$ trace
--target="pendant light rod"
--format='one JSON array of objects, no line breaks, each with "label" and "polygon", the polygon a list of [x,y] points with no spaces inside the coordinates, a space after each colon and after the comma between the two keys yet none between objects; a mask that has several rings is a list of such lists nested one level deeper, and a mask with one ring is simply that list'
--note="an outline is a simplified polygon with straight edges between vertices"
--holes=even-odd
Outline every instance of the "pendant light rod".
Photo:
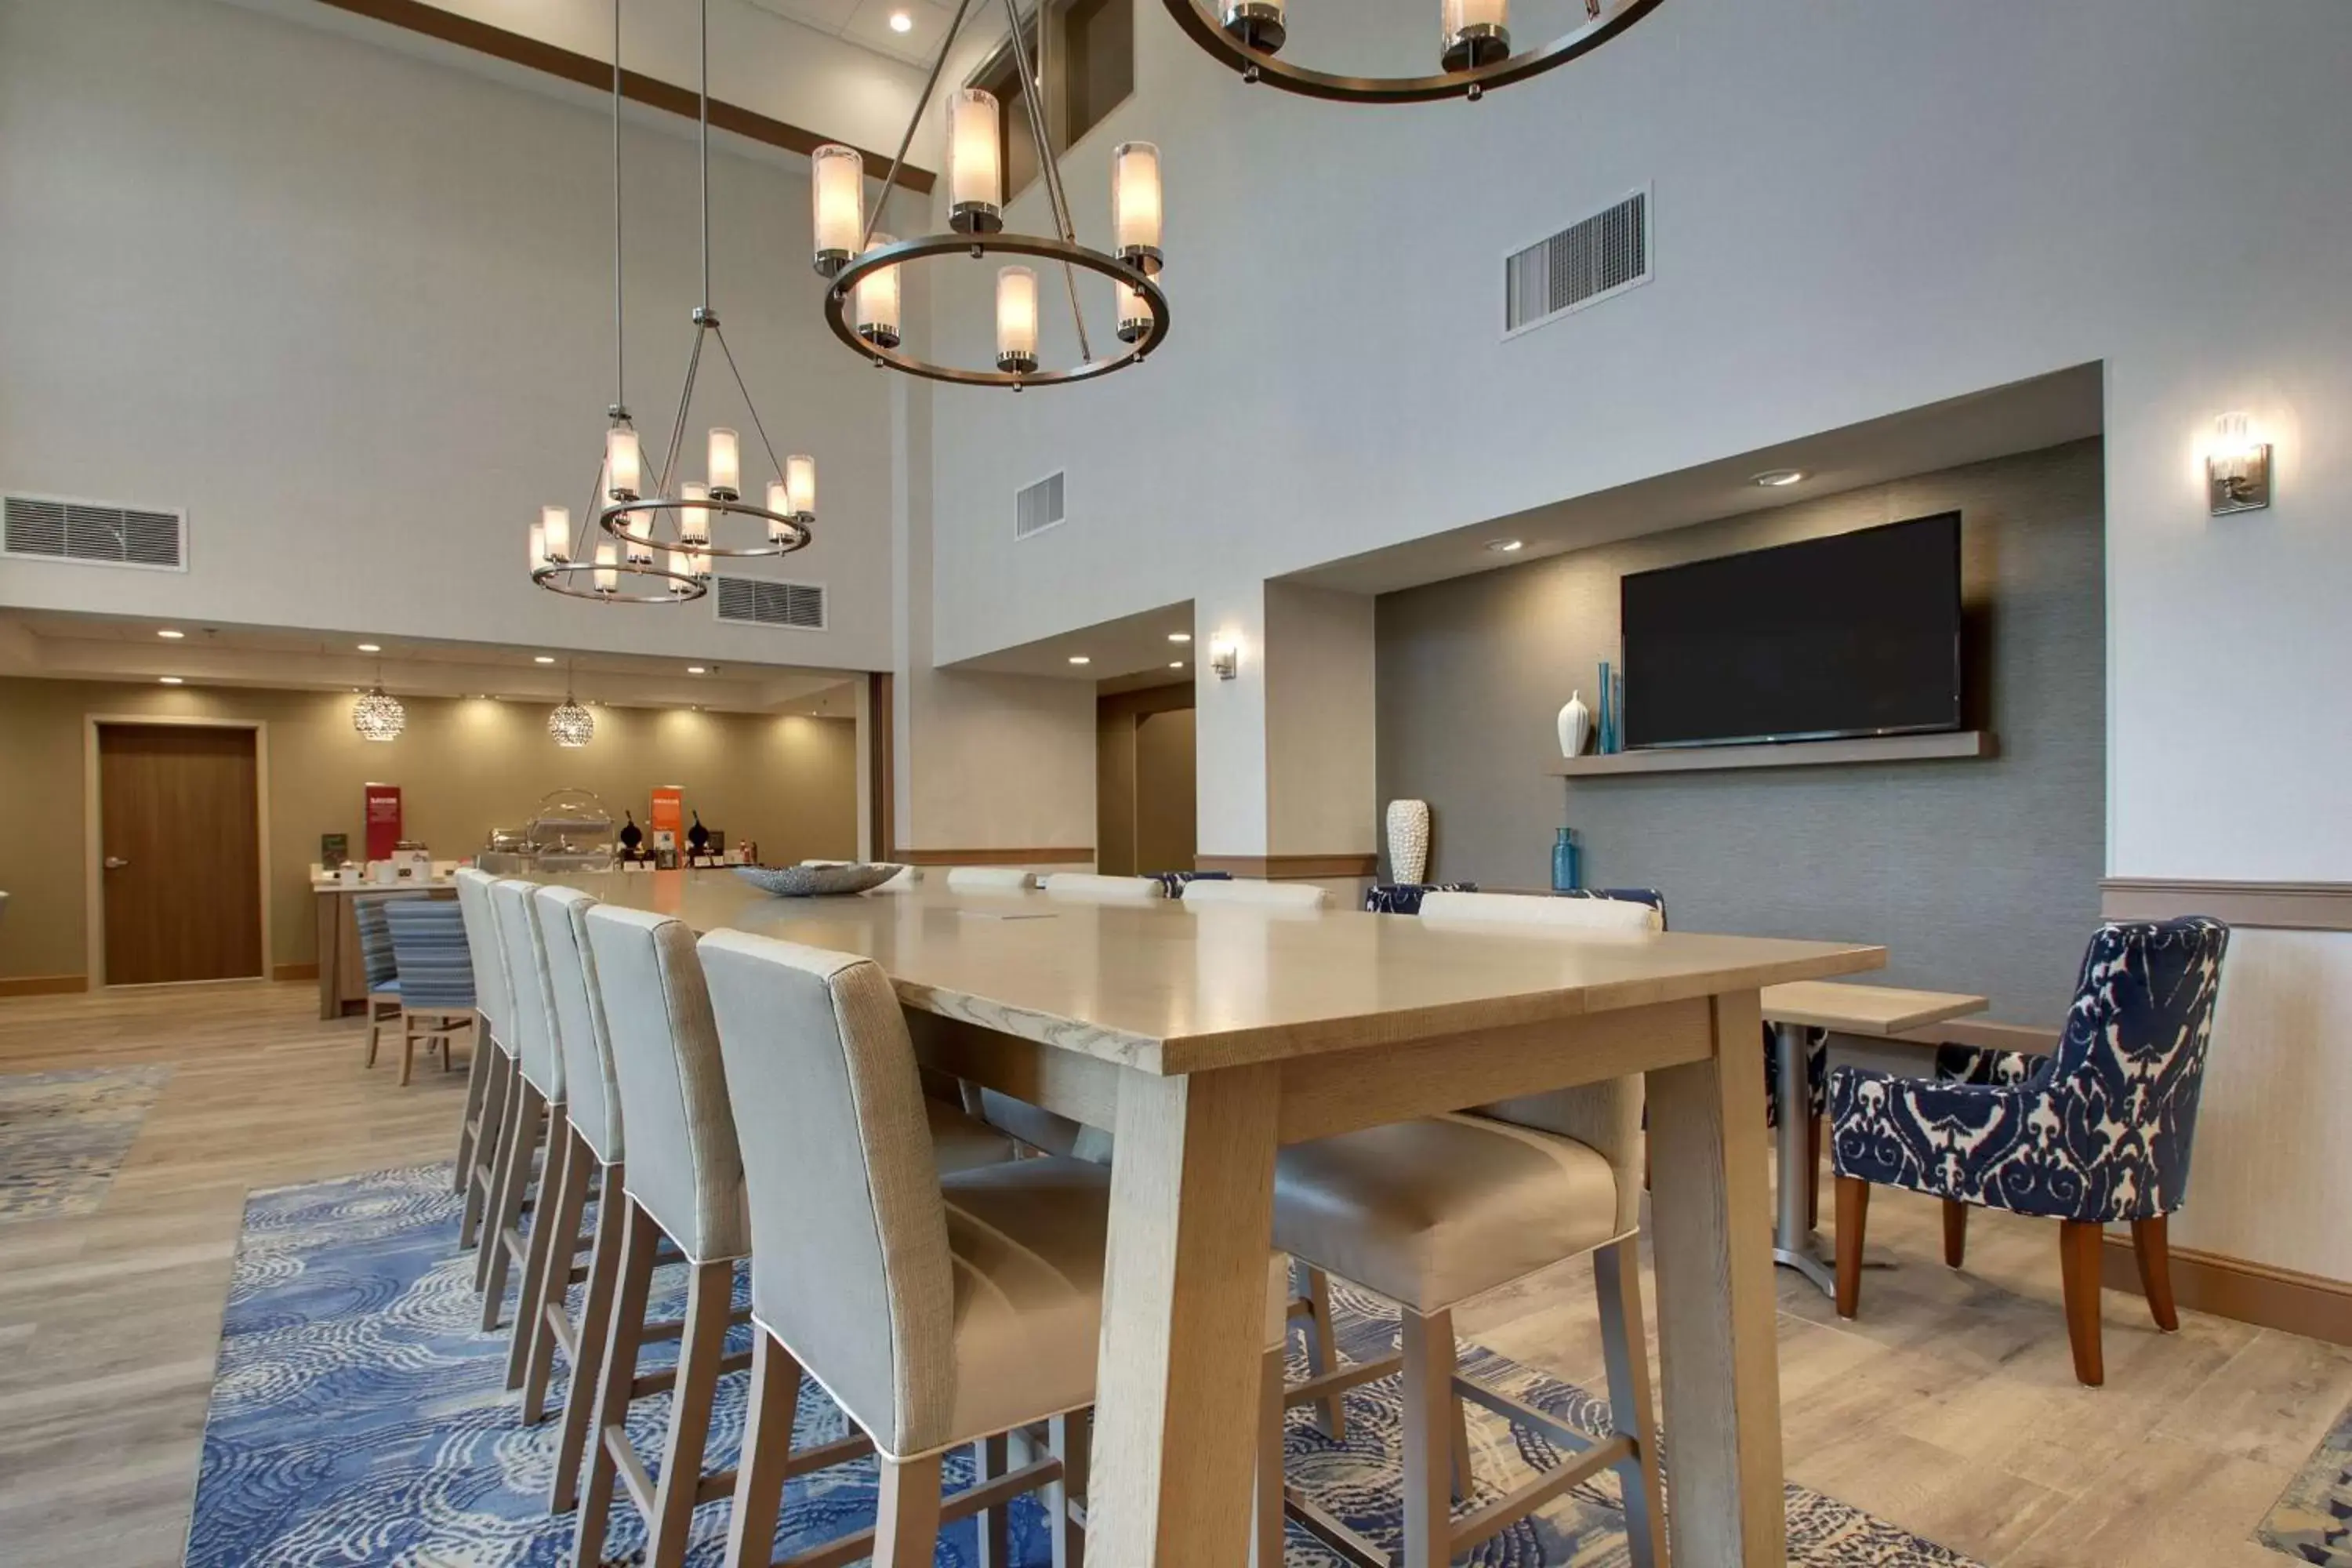
[{"label": "pendant light rod", "polygon": [[622,144],[623,69],[622,63],[622,0],[614,0],[613,11],[612,127],[613,149],[614,293],[615,389],[611,415],[616,418],[626,418],[623,233]]},{"label": "pendant light rod", "polygon": [[917,105],[901,139],[860,240],[859,255],[870,248],[874,234],[877,232],[887,199],[903,168],[904,162],[926,107],[929,104],[972,0],[961,0],[931,68]]},{"label": "pendant light rod", "polygon": [[710,309],[711,283],[709,200],[709,116],[708,26],[709,0],[700,0],[698,30],[699,67],[698,97],[698,154],[700,184],[702,304],[706,316]]},{"label": "pendant light rod", "polygon": [[[1011,27],[1011,38],[1023,100],[1039,155],[1039,163],[1058,235],[1066,244],[1076,244],[1076,237],[1060,182],[1057,157],[1048,139],[1042,103],[1044,89],[1041,70],[1033,70],[1022,31],[1016,0],[1003,0]],[[1094,359],[1075,283],[1075,268],[1066,260],[1061,264],[1083,363]],[[1040,0],[1039,28],[1042,51],[1047,28],[1045,25],[1044,0]]]}]

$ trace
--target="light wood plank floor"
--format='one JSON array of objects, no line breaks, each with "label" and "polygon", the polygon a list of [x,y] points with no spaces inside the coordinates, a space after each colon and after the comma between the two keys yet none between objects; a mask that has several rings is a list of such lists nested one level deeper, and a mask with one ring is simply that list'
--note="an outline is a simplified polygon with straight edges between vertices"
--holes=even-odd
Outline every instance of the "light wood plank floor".
[{"label": "light wood plank floor", "polygon": [[[390,1058],[363,1071],[361,1024],[318,1022],[313,985],[253,984],[0,1001],[0,1073],[165,1061],[176,1068],[105,1202],[94,1215],[0,1223],[0,1562],[137,1568],[179,1562],[224,1303],[247,1190],[450,1157],[464,1076],[424,1068],[404,1092]],[[1966,1271],[1941,1267],[1939,1216],[1932,1205],[1883,1193],[1873,1201],[1873,1237],[1900,1266],[1866,1276],[1862,1318],[1841,1324],[1823,1298],[1783,1274],[1780,1331],[1787,1453],[1791,1477],[2000,1568],[2281,1568],[2288,1560],[2252,1544],[2249,1533],[2352,1394],[2352,1352],[2187,1311],[2179,1335],[2156,1334],[2137,1297],[2106,1293],[2108,1387],[2092,1392],[2074,1384],[2059,1308],[2053,1227],[1976,1215]],[[1459,1331],[1507,1355],[1595,1388],[1602,1370],[1587,1267],[1570,1264],[1457,1312]]]}]

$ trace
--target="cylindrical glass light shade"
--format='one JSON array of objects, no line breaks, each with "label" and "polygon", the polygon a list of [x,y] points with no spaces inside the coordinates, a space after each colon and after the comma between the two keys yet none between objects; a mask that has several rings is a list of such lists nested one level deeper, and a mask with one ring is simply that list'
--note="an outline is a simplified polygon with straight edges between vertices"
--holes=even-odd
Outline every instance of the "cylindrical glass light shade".
[{"label": "cylindrical glass light shade", "polygon": [[543,521],[534,521],[530,526],[528,537],[528,553],[530,569],[534,577],[551,564],[546,553]]},{"label": "cylindrical glass light shade", "polygon": [[568,508],[562,506],[542,506],[541,522],[544,559],[552,563],[568,563],[572,558],[571,515]]},{"label": "cylindrical glass light shade", "polygon": [[1286,40],[1284,0],[1224,0],[1221,7],[1221,19],[1224,31],[1246,47],[1266,54],[1277,53]]},{"label": "cylindrical glass light shade", "polygon": [[713,427],[709,432],[707,452],[708,493],[730,500],[740,497],[739,434],[731,428]]},{"label": "cylindrical glass light shade", "polygon": [[814,520],[816,510],[816,466],[813,457],[803,454],[791,454],[784,460],[784,475],[789,510],[795,519],[803,521]]},{"label": "cylindrical glass light shade", "polygon": [[1038,307],[1035,272],[1027,267],[1007,266],[999,270],[996,295],[998,369],[1023,374],[1037,368]]},{"label": "cylindrical glass light shade", "polygon": [[1462,70],[1490,64],[1507,57],[1511,49],[1507,20],[1508,0],[1440,0],[1443,40],[1441,64],[1444,70]]},{"label": "cylindrical glass light shade", "polygon": [[950,91],[948,100],[950,225],[959,233],[992,233],[1001,228],[1003,192],[998,100],[983,89],[967,88]]},{"label": "cylindrical glass light shade", "polygon": [[1113,150],[1114,225],[1118,257],[1139,266],[1147,274],[1156,273],[1161,266],[1162,207],[1159,149],[1150,142],[1133,142],[1118,144]]},{"label": "cylindrical glass light shade", "polygon": [[[709,537],[710,513],[706,508],[697,505],[684,505],[678,508],[678,537],[682,542],[693,544],[707,543]],[[681,499],[688,503],[707,500],[711,492],[709,487],[688,481],[681,486]]]},{"label": "cylindrical glass light shade", "polygon": [[617,424],[608,429],[605,462],[608,500],[631,500],[641,495],[642,456],[637,434],[631,426]]},{"label": "cylindrical glass light shade", "polygon": [[594,590],[599,593],[609,594],[616,592],[618,584],[618,574],[615,568],[618,557],[617,542],[607,541],[598,544],[594,556],[595,563],[593,578]]},{"label": "cylindrical glass light shade", "polygon": [[862,155],[850,147],[825,143],[812,153],[812,184],[815,270],[828,278],[837,274],[857,250],[864,227],[863,199],[864,171]]},{"label": "cylindrical glass light shade", "polygon": [[649,567],[654,563],[656,553],[655,548],[651,543],[633,539],[625,542],[625,563],[632,568]]},{"label": "cylindrical glass light shade", "polygon": [[[892,266],[868,274],[858,280],[854,296],[854,326],[859,336],[882,347],[896,347],[900,342],[900,296],[898,268]],[[869,250],[897,243],[891,236],[877,233]]]},{"label": "cylindrical glass light shade", "polygon": [[671,575],[669,588],[674,595],[684,595],[693,592],[693,553],[682,549],[673,549],[667,554],[667,569]]},{"label": "cylindrical glass light shade", "polygon": [[790,515],[791,510],[788,488],[782,479],[769,481],[766,490],[766,510],[772,514],[768,522],[768,534],[771,543],[782,543],[790,533],[789,525],[779,518]]},{"label": "cylindrical glass light shade", "polygon": [[1151,312],[1139,289],[1123,281],[1114,281],[1116,305],[1117,334],[1122,342],[1133,342],[1146,335],[1150,327]]}]

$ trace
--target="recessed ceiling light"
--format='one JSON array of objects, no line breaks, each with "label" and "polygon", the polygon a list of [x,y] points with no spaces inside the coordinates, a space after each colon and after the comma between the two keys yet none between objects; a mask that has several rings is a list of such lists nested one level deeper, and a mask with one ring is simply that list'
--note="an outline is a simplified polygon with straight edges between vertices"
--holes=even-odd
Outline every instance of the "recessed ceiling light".
[{"label": "recessed ceiling light", "polygon": [[1192,634],[1185,632],[1170,633],[1167,639],[1172,643],[1188,644],[1192,640]]},{"label": "recessed ceiling light", "polygon": [[1498,539],[1486,542],[1485,548],[1491,552],[1503,553],[1516,552],[1524,548],[1524,541],[1517,539]]},{"label": "recessed ceiling light", "polygon": [[888,24],[892,31],[900,34],[906,34],[912,30],[914,25],[912,16],[907,10],[893,11],[888,16]]},{"label": "recessed ceiling light", "polygon": [[1090,664],[1091,660],[1089,656],[1079,655],[1069,657],[1068,662],[1075,666],[1086,666]]},{"label": "recessed ceiling light", "polygon": [[709,673],[708,667],[700,665],[691,665],[687,667],[687,674],[700,676]]},{"label": "recessed ceiling light", "polygon": [[1169,667],[1173,669],[1181,669],[1185,668],[1185,661],[1178,660],[1171,663]]},{"label": "recessed ceiling light", "polygon": [[373,643],[362,643],[357,645],[357,650],[366,654],[376,654],[382,651],[381,646]]},{"label": "recessed ceiling light", "polygon": [[165,676],[160,678],[160,683],[170,686],[177,686],[184,684],[183,678],[175,676]]},{"label": "recessed ceiling light", "polygon": [[542,655],[534,657],[534,663],[544,666],[551,665],[557,662],[554,656]]},{"label": "recessed ceiling light", "polygon": [[157,634],[159,637],[170,640],[181,640],[185,637],[185,633],[182,630],[172,628],[163,628],[158,630]]},{"label": "recessed ceiling light", "polygon": [[1802,470],[1792,468],[1783,468],[1764,471],[1752,476],[1752,483],[1758,486],[1770,488],[1781,488],[1800,483],[1806,476]]}]

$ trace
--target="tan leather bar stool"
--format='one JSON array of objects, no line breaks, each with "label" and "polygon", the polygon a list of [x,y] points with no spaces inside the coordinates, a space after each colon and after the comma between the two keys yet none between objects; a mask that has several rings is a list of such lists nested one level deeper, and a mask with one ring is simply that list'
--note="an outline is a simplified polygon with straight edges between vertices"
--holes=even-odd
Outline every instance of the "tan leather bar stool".
[{"label": "tan leather bar stool", "polygon": [[499,1135],[504,1125],[509,1094],[517,1076],[511,1029],[511,989],[507,978],[505,955],[494,924],[488,891],[496,879],[471,868],[461,868],[454,878],[474,973],[478,1023],[468,1076],[467,1101],[457,1157],[456,1186],[464,1195],[460,1234],[460,1248],[476,1246],[478,1224],[494,1198]]},{"label": "tan leather bar stool", "polygon": [[[1615,1469],[1623,1492],[1631,1562],[1638,1568],[1663,1568],[1667,1560],[1652,1394],[1639,1288],[1638,1233],[1643,1167],[1643,1079],[1631,1077],[1293,1145],[1277,1155],[1275,1246],[1400,1303],[1402,1352],[1318,1379],[1285,1395],[1294,1404],[1402,1370],[1404,1568],[1437,1568],[1605,1468]],[[1592,1255],[1614,1433],[1598,1442],[1565,1422],[1457,1374],[1452,1309],[1547,1267],[1587,1253]],[[1522,940],[1577,940],[1562,928],[1589,927],[1591,940],[1622,940],[1656,928],[1657,913],[1644,905],[1461,893],[1430,893],[1419,917],[1430,922],[1516,927]],[[1466,1399],[1535,1430],[1577,1457],[1454,1521],[1451,1504],[1474,1493],[1462,1400]],[[1390,1568],[1387,1554],[1295,1491],[1288,1510],[1348,1561]]]},{"label": "tan leather bar stool", "polygon": [[[876,1527],[789,1558],[790,1568],[827,1568],[869,1556],[877,1568],[929,1568],[942,1521],[1003,1509],[1020,1492],[1045,1489],[1055,1563],[1076,1565],[1081,1552],[1073,1490],[1084,1481],[1085,1414],[1093,1401],[1110,1173],[1091,1162],[1047,1156],[939,1174],[911,1039],[889,980],[872,961],[722,930],[700,943],[741,1152],[752,1238],[753,1380],[727,1557],[730,1568],[767,1568],[785,1479],[848,1458],[864,1442],[794,1454],[791,1440],[803,1372],[831,1394],[880,1456],[882,1492]],[[940,1496],[942,1454],[965,1444],[979,1445],[982,1479],[950,1500]],[[1045,1456],[1008,1469],[1002,1440],[1043,1422],[1050,1428]],[[983,1540],[1001,1540],[994,1520],[983,1521]]]},{"label": "tan leather bar stool", "polygon": [[[515,1271],[526,1298],[532,1280],[531,1237],[551,1238],[552,1231],[530,1225],[525,1215],[540,1210],[538,1161],[549,1121],[566,1099],[562,1062],[553,1034],[552,1005],[543,949],[531,898],[539,884],[519,879],[495,881],[488,889],[493,927],[506,958],[511,1033],[517,1066],[499,1136],[488,1237],[477,1264],[477,1281],[483,1293],[480,1326],[486,1332],[499,1326],[509,1271]],[[514,1350],[520,1352],[530,1304],[526,1299],[518,1311]],[[510,1355],[509,1387],[520,1384],[521,1357]]]}]

